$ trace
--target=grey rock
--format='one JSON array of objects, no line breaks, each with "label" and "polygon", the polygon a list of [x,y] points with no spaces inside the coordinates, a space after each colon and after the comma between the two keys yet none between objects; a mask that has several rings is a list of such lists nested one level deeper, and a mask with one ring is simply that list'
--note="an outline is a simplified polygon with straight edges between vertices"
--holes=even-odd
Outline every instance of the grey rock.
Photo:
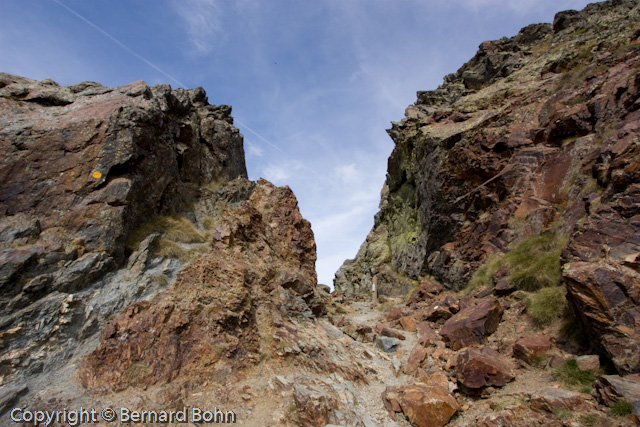
[{"label": "grey rock", "polygon": [[400,345],[401,341],[395,338],[382,336],[377,337],[375,342],[377,347],[383,351],[389,353],[393,353],[397,350],[399,345]]}]

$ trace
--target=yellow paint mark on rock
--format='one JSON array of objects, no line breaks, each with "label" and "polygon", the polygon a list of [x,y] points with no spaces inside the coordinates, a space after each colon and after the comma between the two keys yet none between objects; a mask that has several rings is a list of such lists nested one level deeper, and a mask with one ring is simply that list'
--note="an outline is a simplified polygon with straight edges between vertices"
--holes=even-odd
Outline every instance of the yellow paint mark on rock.
[{"label": "yellow paint mark on rock", "polygon": [[92,178],[98,179],[102,177],[102,174],[98,171],[94,171],[92,175],[94,177]]}]

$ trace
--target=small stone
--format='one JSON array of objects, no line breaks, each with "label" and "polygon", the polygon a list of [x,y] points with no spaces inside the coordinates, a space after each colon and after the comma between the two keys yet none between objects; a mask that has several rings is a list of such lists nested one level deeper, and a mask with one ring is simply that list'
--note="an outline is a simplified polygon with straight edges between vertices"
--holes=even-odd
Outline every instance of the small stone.
[{"label": "small stone", "polygon": [[390,337],[381,336],[376,338],[376,346],[384,352],[391,353],[395,352],[400,344],[400,340]]},{"label": "small stone", "polygon": [[583,371],[591,371],[595,373],[600,370],[600,361],[598,355],[584,355],[576,358],[576,362],[579,369]]},{"label": "small stone", "polygon": [[415,332],[417,327],[415,319],[409,316],[405,316],[405,317],[399,319],[400,326],[401,326],[403,330],[410,332]]}]

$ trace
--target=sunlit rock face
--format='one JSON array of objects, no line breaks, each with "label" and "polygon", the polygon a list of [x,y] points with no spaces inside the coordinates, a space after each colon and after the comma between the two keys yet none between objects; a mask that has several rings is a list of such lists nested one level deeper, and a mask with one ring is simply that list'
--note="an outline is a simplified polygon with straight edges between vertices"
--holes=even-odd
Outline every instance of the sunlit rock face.
[{"label": "sunlit rock face", "polygon": [[445,77],[443,84],[436,90],[419,92],[417,101],[406,109],[406,116],[388,131],[395,143],[374,226],[354,260],[347,260],[335,275],[334,287],[347,296],[369,295],[374,281],[380,295],[403,295],[416,288],[423,277],[435,277],[448,289],[458,290],[466,286],[475,271],[494,255],[508,252],[517,241],[550,231],[566,240],[561,260],[569,304],[591,338],[622,372],[638,372],[640,356],[638,255],[640,251],[639,199],[640,55],[639,6],[635,1],[613,1],[590,5],[582,11],[558,12],[553,23],[526,26],[515,37],[483,42],[475,56],[455,73]]},{"label": "sunlit rock face", "polygon": [[354,259],[346,261],[336,274],[334,287],[347,296],[369,294],[375,278],[380,295],[403,295],[429,274],[454,291],[465,286],[474,272],[493,254],[505,253],[512,243],[553,228],[560,235],[570,236],[597,208],[613,201],[639,180],[636,168],[639,78],[638,73],[639,34],[635,25],[639,6],[630,0],[592,4],[580,12],[560,12],[553,24],[538,24],[525,27],[515,37],[483,42],[475,56],[435,90],[419,92],[417,101],[406,109],[406,116],[388,131],[396,145],[388,161],[388,170],[374,227]]},{"label": "sunlit rock face", "polygon": [[[90,81],[62,87],[50,79],[39,81],[2,73],[0,77],[0,256],[0,333],[3,339],[1,373],[5,381],[45,369],[56,359],[55,354],[71,355],[76,344],[96,332],[109,315],[171,283],[180,264],[176,259],[154,260],[150,253],[153,238],[141,246],[127,247],[126,243],[132,231],[156,215],[185,214],[203,197],[216,201],[217,193],[206,188],[212,182],[219,186],[236,179],[247,180],[242,137],[233,124],[230,107],[209,105],[204,89],[173,90],[168,86],[149,87],[143,82],[135,82],[124,87],[108,88]],[[235,184],[238,191],[228,190],[239,199],[247,199],[251,189],[244,184]],[[190,215],[194,227],[203,228],[195,212]],[[140,249],[139,256],[128,257]]]},{"label": "sunlit rock face", "polygon": [[[212,235],[213,243],[211,251],[182,269],[174,286],[150,301],[144,301],[130,306],[102,330],[100,346],[84,360],[80,375],[85,386],[95,391],[118,391],[130,386],[142,387],[166,383],[175,379],[193,386],[223,375],[232,367],[234,372],[258,361],[261,354],[270,353],[276,332],[292,317],[311,319],[325,312],[324,306],[316,286],[317,282],[315,269],[316,249],[310,225],[300,214],[295,196],[288,187],[277,188],[266,181],[260,179],[249,200],[227,210],[221,224],[215,227]],[[138,375],[131,375],[136,366],[145,368]]]}]

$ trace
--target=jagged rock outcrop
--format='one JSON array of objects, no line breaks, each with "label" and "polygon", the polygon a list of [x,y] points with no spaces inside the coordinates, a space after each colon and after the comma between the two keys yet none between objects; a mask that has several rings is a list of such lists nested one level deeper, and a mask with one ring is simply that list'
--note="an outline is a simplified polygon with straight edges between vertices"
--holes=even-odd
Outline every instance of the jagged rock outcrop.
[{"label": "jagged rock outcrop", "polygon": [[[434,91],[419,92],[417,101],[406,109],[406,117],[387,131],[396,144],[388,163],[387,177],[373,228],[354,260],[347,260],[336,274],[335,289],[347,296],[368,295],[374,280],[381,295],[401,295],[426,276],[436,277],[447,289],[458,290],[465,287],[479,267],[512,250],[515,244],[535,235],[554,236],[562,252],[556,275],[566,286],[569,305],[593,342],[610,358],[621,373],[639,371],[640,280],[637,258],[640,251],[640,229],[637,225],[639,188],[640,66],[640,8],[635,1],[618,0],[588,5],[583,11],[560,12],[552,24],[539,24],[525,27],[515,37],[481,43],[478,53]],[[492,277],[503,289],[513,289],[508,263]]]},{"label": "jagged rock outcrop", "polygon": [[475,57],[454,74],[448,75],[439,89],[418,93],[418,100],[406,109],[406,116],[388,131],[395,143],[373,228],[354,260],[348,260],[336,274],[334,287],[347,296],[369,293],[374,276],[381,294],[402,293],[407,287],[406,280],[433,275],[449,288],[459,289],[465,286],[471,275],[490,254],[505,252],[509,244],[531,234],[539,233],[555,223],[565,233],[570,233],[578,221],[597,208],[593,202],[606,204],[637,179],[633,161],[636,112],[638,105],[638,33],[635,24],[639,9],[634,1],[614,1],[594,4],[568,18],[559,15],[555,24],[538,24],[525,27],[513,38],[483,42]]},{"label": "jagged rock outcrop", "polygon": [[[63,87],[50,80],[36,81],[3,73],[0,77],[0,292],[0,380],[22,382],[29,375],[54,370],[95,334],[107,318],[133,302],[146,298],[171,284],[183,262],[175,253],[191,251],[189,244],[175,243],[173,256],[156,256],[158,242],[162,243],[162,234],[148,233],[138,240],[131,240],[134,231],[157,215],[184,214],[171,219],[201,240],[191,246],[207,246],[201,235],[206,218],[213,221],[226,206],[248,198],[255,184],[247,182],[242,137],[233,124],[230,107],[209,105],[204,89],[173,90],[167,85],[151,87],[140,81],[119,88],[107,88],[91,81]],[[198,211],[186,212],[200,200]]]},{"label": "jagged rock outcrop", "polygon": [[315,244],[309,222],[300,215],[295,197],[289,187],[278,188],[261,179],[249,199],[226,212],[222,223],[214,228],[212,250],[182,269],[174,286],[149,301],[143,301],[130,306],[102,329],[100,346],[85,359],[80,374],[84,386],[96,391],[121,390],[130,386],[143,387],[175,380],[189,381],[190,386],[219,377],[224,385],[225,372],[233,365],[236,370],[259,361],[260,355],[274,352],[278,342],[283,342],[290,333],[286,327],[289,317],[300,316],[311,318],[324,313],[324,306],[316,288]]}]

